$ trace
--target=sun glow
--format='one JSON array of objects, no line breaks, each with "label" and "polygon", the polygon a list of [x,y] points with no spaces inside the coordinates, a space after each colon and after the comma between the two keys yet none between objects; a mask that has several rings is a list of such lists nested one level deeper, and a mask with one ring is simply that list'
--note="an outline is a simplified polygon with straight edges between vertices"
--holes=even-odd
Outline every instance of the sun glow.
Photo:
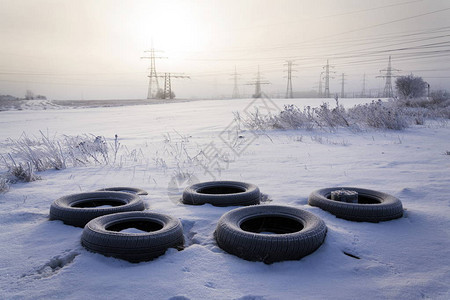
[{"label": "sun glow", "polygon": [[163,50],[165,56],[169,56],[172,58],[181,58],[188,52],[193,52],[201,50],[205,46],[206,38],[204,31],[204,27],[201,20],[192,6],[193,5],[182,1],[159,1],[141,5],[141,9],[135,12],[134,27],[136,28],[135,37],[138,42],[148,49],[153,45],[155,49]]}]

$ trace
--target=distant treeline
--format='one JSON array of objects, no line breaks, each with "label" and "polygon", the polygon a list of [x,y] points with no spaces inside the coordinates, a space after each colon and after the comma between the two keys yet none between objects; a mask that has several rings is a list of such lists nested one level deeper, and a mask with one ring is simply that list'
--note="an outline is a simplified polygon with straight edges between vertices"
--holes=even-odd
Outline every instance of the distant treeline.
[{"label": "distant treeline", "polygon": [[42,95],[35,95],[31,90],[27,90],[24,98],[21,98],[9,95],[0,95],[0,101],[4,101],[23,100],[32,100],[36,99],[41,100],[47,100],[47,97]]}]

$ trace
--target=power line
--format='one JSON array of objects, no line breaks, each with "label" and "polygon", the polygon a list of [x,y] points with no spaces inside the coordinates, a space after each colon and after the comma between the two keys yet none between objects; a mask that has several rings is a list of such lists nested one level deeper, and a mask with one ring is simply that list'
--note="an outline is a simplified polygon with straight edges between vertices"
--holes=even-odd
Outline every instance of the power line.
[{"label": "power line", "polygon": [[[361,13],[361,12],[365,12],[383,9],[384,8],[389,8],[397,6],[400,6],[417,2],[421,2],[423,0],[413,0],[415,1],[411,1],[387,5],[363,9],[351,11],[335,14],[320,16],[313,18],[317,20],[329,18],[342,16]],[[267,24],[260,25],[256,25],[241,27],[232,28],[227,30],[227,32],[231,32],[236,31],[242,32],[244,30],[253,30],[259,28],[264,28],[268,27],[272,28],[276,26],[285,25],[289,25],[299,23],[298,21],[289,21],[287,22],[279,22]]]}]

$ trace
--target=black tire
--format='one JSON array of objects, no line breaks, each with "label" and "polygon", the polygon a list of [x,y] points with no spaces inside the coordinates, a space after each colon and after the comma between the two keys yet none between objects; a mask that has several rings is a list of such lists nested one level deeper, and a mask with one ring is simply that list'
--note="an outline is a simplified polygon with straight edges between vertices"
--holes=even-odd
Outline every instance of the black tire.
[{"label": "black tire", "polygon": [[[308,201],[310,205],[318,207],[329,212],[337,217],[351,221],[374,222],[386,221],[402,217],[403,213],[403,209],[401,201],[397,198],[391,195],[373,190],[350,187],[335,187],[331,188],[320,189],[315,191],[310,194]],[[358,192],[358,203],[350,203],[331,200],[330,197],[332,191],[340,190],[341,189]]]},{"label": "black tire", "polygon": [[[181,248],[184,243],[183,231],[181,223],[178,219],[167,215],[151,212],[125,212],[99,217],[89,222],[85,227],[82,234],[81,242],[84,247],[91,251],[133,262],[147,261],[155,258],[165,253],[168,248]],[[131,227],[138,228],[148,232],[138,233],[133,233],[121,232],[119,231]]]},{"label": "black tire", "polygon": [[[263,205],[259,206],[245,207],[232,210],[222,216],[219,221],[214,234],[219,247],[229,253],[250,261],[262,261],[266,263],[271,263],[286,260],[297,260],[315,251],[323,242],[326,236],[327,228],[323,220],[311,213],[297,208],[285,206]],[[266,231],[277,234],[260,233]]]},{"label": "black tire", "polygon": [[184,204],[199,205],[209,203],[215,206],[243,206],[259,204],[261,195],[259,188],[255,185],[243,182],[229,181],[214,181],[208,182],[198,183],[187,187],[183,192],[182,201]]},{"label": "black tire", "polygon": [[[137,211],[141,211],[145,209],[143,202],[138,195],[136,195],[129,193],[119,192],[100,191],[96,192],[80,193],[62,197],[54,201],[50,208],[50,220],[61,220],[66,224],[79,227],[83,227],[91,220],[97,217],[118,212]],[[113,205],[110,207],[98,207],[102,205]]]},{"label": "black tire", "polygon": [[130,187],[111,187],[109,188],[105,188],[97,190],[98,191],[115,191],[126,192],[138,195],[148,195],[148,192],[142,189]]}]

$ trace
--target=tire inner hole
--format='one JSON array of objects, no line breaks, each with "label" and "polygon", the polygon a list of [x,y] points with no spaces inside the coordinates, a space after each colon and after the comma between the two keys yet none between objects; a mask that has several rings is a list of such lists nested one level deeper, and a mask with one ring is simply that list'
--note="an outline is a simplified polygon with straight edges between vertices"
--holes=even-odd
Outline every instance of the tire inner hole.
[{"label": "tire inner hole", "polygon": [[[358,204],[379,204],[382,202],[376,198],[368,196],[358,194]],[[338,200],[333,200],[331,199],[331,195],[327,195],[327,199],[329,199],[333,201],[337,201]],[[338,202],[340,202],[339,200]]]},{"label": "tire inner hole", "polygon": [[285,217],[271,216],[266,216],[264,217],[257,217],[248,219],[241,223],[240,228],[245,231],[250,232],[256,233],[273,234],[283,234],[292,233],[300,231],[304,228],[303,224],[293,219]]},{"label": "tire inner hole", "polygon": [[106,207],[105,208],[109,207],[113,207],[120,206],[126,204],[125,202],[119,200],[109,199],[89,199],[75,203],[72,207],[81,208]]},{"label": "tire inner hole", "polygon": [[207,187],[197,190],[198,193],[205,194],[233,194],[245,192],[245,189],[243,188],[231,186],[216,186],[212,187]]},{"label": "tire inner hole", "polygon": [[163,228],[163,225],[159,223],[152,221],[147,221],[138,220],[134,221],[126,221],[113,224],[105,229],[109,231],[122,232],[134,233],[145,232],[152,232],[160,230]]}]

